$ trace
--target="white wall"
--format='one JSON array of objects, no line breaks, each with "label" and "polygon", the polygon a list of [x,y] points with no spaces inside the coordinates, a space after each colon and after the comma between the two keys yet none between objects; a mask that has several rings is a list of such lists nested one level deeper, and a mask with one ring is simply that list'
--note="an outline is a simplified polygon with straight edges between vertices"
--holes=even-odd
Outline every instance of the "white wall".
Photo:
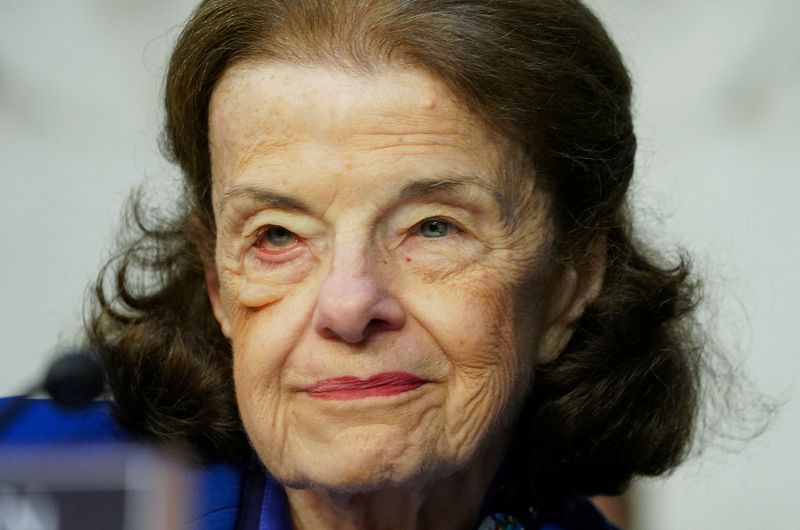
[{"label": "white wall", "polygon": [[[641,146],[636,195],[651,234],[666,245],[682,244],[695,253],[700,271],[709,278],[710,296],[703,314],[717,314],[719,342],[736,356],[759,387],[785,401],[770,431],[737,454],[711,449],[667,480],[651,481],[636,489],[642,509],[638,529],[795,529],[800,521],[800,504],[793,499],[800,470],[800,403],[795,390],[800,372],[798,312],[793,304],[799,299],[800,227],[800,180],[795,159],[800,143],[800,51],[797,40],[800,4],[794,0],[745,1],[741,0],[592,0],[624,51],[637,83],[637,117]],[[193,2],[189,0],[69,0],[0,0],[0,321],[0,394],[12,393],[34,378],[56,345],[69,343],[78,335],[82,296],[108,249],[122,202],[130,188],[146,178],[154,185],[167,187],[175,171],[161,161],[157,149],[160,89],[166,54]]]},{"label": "white wall", "polygon": [[80,324],[82,298],[110,245],[121,206],[130,188],[147,177],[155,181],[174,173],[159,156],[156,140],[159,128],[161,80],[167,56],[181,24],[191,8],[193,1],[93,0],[0,0],[0,228],[0,394],[18,391],[38,374],[57,345],[74,344]]},{"label": "white wall", "polygon": [[592,0],[624,52],[637,84],[637,124],[642,147],[639,156],[637,196],[646,207],[642,218],[651,218],[651,231],[660,230],[665,243],[681,243],[696,255],[700,272],[707,277],[709,292],[703,314],[716,315],[717,339],[760,389],[785,402],[767,433],[737,452],[721,450],[718,443],[666,480],[648,481],[637,489],[641,512],[638,528],[652,530],[683,529],[795,529],[800,525],[800,503],[794,501],[800,469],[800,399],[795,388],[800,380],[800,313],[795,305],[800,299],[800,207],[800,173],[797,162],[800,143],[800,4],[794,0],[745,1],[741,0]]}]

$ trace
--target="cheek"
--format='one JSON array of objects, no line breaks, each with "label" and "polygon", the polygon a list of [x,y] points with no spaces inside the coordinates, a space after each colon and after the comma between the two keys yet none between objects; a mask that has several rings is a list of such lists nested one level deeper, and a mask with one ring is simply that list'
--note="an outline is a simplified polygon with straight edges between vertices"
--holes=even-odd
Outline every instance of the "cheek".
[{"label": "cheek", "polygon": [[405,286],[406,293],[415,293],[406,298],[414,305],[412,312],[417,315],[422,325],[440,344],[453,365],[467,372],[485,373],[495,369],[517,369],[529,356],[529,338],[537,334],[544,301],[533,291],[529,290],[531,282],[521,282],[519,278],[523,274],[513,271],[507,262],[496,268],[486,263],[463,274],[456,274],[442,282],[440,277],[434,281],[424,278]]},{"label": "cheek", "polygon": [[222,298],[226,301],[229,308],[234,311],[239,306],[255,309],[260,308],[276,303],[291,293],[301,283],[305,280],[313,269],[315,261],[310,252],[302,253],[293,260],[280,263],[266,263],[254,252],[249,252],[240,258],[238,255],[230,254],[224,256],[219,274]]},{"label": "cheek", "polygon": [[291,422],[287,421],[287,416],[291,411],[289,396],[286,390],[289,384],[287,377],[290,371],[291,355],[307,321],[304,301],[300,297],[287,296],[268,306],[260,308],[242,308],[237,312],[236,323],[231,339],[233,352],[233,373],[237,403],[246,432],[262,457],[272,462],[277,461],[268,453],[261,454],[266,449],[270,451],[279,449],[283,440],[287,439],[287,428]]},{"label": "cheek", "polygon": [[401,266],[401,273],[417,277],[429,285],[454,282],[460,284],[470,281],[469,277],[475,273],[476,266],[486,257],[486,249],[476,241],[464,238],[460,241],[448,242],[432,242],[419,238],[415,238],[405,244],[399,262]]},{"label": "cheek", "polygon": [[289,355],[310,321],[312,304],[308,298],[297,292],[292,292],[272,303],[261,307],[251,308],[240,304],[234,312],[231,339],[235,363],[242,368],[241,375],[245,377],[258,377],[263,379],[265,385],[276,374],[280,373]]},{"label": "cheek", "polygon": [[[447,386],[447,400],[444,409],[444,427],[447,433],[443,443],[447,445],[446,452],[458,455],[464,454],[482,444],[502,425],[511,421],[527,391],[533,366],[533,352],[526,337],[537,334],[539,324],[536,309],[527,309],[525,319],[513,319],[518,282],[501,280],[499,276],[485,273],[491,269],[482,268],[483,273],[469,278],[459,277],[459,285],[430,283],[418,285],[413,312],[447,358],[451,371]],[[536,305],[535,297],[527,300],[529,306]]]},{"label": "cheek", "polygon": [[228,269],[222,273],[221,294],[230,326],[230,337],[233,353],[234,381],[242,415],[254,418],[271,416],[279,400],[283,374],[293,348],[310,321],[313,300],[303,293],[313,292],[312,288],[304,283],[284,284],[267,275],[254,276]]},{"label": "cheek", "polygon": [[465,393],[459,399],[483,401],[483,405],[491,403],[502,408],[512,390],[520,387],[520,379],[527,377],[527,352],[519,348],[517,338],[518,331],[510,317],[513,310],[510,296],[505,292],[465,292],[460,299],[457,308],[451,309],[450,313],[458,316],[461,323],[457,334],[445,333],[441,335],[444,347],[455,370],[455,383],[459,392]]},{"label": "cheek", "polygon": [[237,397],[243,416],[255,407],[263,407],[259,403],[267,399],[279,387],[282,367],[285,362],[285,349],[270,327],[269,309],[255,310],[241,308],[237,313],[231,339],[233,354],[233,368]]},{"label": "cheek", "polygon": [[282,328],[285,333],[292,322],[285,317],[292,315],[295,322],[302,321],[302,307],[292,299],[309,282],[309,278],[314,262],[310,256],[301,256],[289,263],[284,263],[274,267],[266,266],[255,256],[247,254],[241,256],[237,253],[217,254],[222,256],[218,273],[220,284],[220,299],[230,327],[230,336],[235,352],[261,351],[267,343],[280,347],[281,334],[276,334],[275,330]]}]

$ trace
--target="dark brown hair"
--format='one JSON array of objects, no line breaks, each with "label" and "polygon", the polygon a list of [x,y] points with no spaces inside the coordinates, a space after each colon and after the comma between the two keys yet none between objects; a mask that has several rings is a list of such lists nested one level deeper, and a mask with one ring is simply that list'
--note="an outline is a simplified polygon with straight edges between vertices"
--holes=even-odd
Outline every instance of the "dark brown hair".
[{"label": "dark brown hair", "polygon": [[582,247],[598,233],[607,232],[607,268],[602,293],[586,312],[565,351],[551,364],[540,367],[519,422],[516,443],[526,476],[540,494],[619,492],[635,474],[656,475],[671,469],[682,459],[690,440],[697,413],[700,358],[691,327],[694,288],[682,260],[674,267],[661,266],[633,237],[624,197],[633,173],[636,144],[631,115],[631,82],[617,50],[597,18],[578,0],[208,0],[201,3],[186,26],[173,52],[166,84],[165,148],[184,173],[184,190],[176,211],[162,218],[133,201],[131,238],[102,272],[95,291],[97,299],[88,328],[90,343],[102,352],[120,421],[135,433],[186,442],[208,457],[241,458],[250,455],[233,394],[230,347],[213,318],[204,283],[203,262],[211,256],[215,229],[210,194],[211,173],[207,131],[209,101],[217,80],[234,63],[254,58],[331,65],[345,69],[368,70],[375,65],[414,64],[439,76],[486,125],[502,133],[528,162],[553,197],[559,255],[580,260]]}]

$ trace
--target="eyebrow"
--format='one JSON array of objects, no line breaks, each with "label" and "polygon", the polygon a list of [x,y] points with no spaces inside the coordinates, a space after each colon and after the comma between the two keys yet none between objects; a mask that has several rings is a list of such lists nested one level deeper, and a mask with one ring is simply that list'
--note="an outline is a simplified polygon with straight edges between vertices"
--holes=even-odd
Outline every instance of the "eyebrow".
[{"label": "eyebrow", "polygon": [[225,211],[225,206],[230,200],[237,199],[247,199],[264,206],[281,209],[297,211],[305,213],[310,213],[312,209],[307,203],[295,197],[277,192],[267,189],[243,185],[235,185],[225,192],[221,200],[220,211]]},{"label": "eyebrow", "polygon": [[[442,193],[452,192],[470,185],[478,187],[489,194],[499,207],[504,221],[508,223],[512,220],[508,214],[508,196],[496,187],[482,179],[472,176],[456,176],[441,178],[419,179],[406,184],[400,191],[399,198],[405,201],[424,199]],[[312,208],[304,201],[296,197],[268,189],[246,185],[235,185],[225,192],[221,201],[220,210],[225,212],[225,207],[228,202],[235,199],[246,199],[264,206],[308,214],[312,213]]]},{"label": "eyebrow", "polygon": [[478,177],[468,176],[459,176],[455,177],[417,180],[405,185],[400,193],[401,199],[408,200],[423,199],[444,192],[456,191],[460,188],[467,186],[476,186],[489,194],[500,209],[504,221],[508,224],[511,220],[508,214],[510,210],[508,202],[508,196],[495,186]]}]

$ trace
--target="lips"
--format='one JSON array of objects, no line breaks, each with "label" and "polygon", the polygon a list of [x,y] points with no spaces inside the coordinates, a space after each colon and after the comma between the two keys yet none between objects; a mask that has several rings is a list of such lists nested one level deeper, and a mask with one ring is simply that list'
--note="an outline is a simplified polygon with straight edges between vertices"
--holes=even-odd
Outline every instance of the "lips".
[{"label": "lips", "polygon": [[414,390],[427,383],[427,381],[405,372],[386,372],[374,375],[366,379],[362,379],[351,376],[346,376],[321,380],[304,389],[310,397],[329,400],[351,400],[379,396],[387,396],[405,393]]}]

